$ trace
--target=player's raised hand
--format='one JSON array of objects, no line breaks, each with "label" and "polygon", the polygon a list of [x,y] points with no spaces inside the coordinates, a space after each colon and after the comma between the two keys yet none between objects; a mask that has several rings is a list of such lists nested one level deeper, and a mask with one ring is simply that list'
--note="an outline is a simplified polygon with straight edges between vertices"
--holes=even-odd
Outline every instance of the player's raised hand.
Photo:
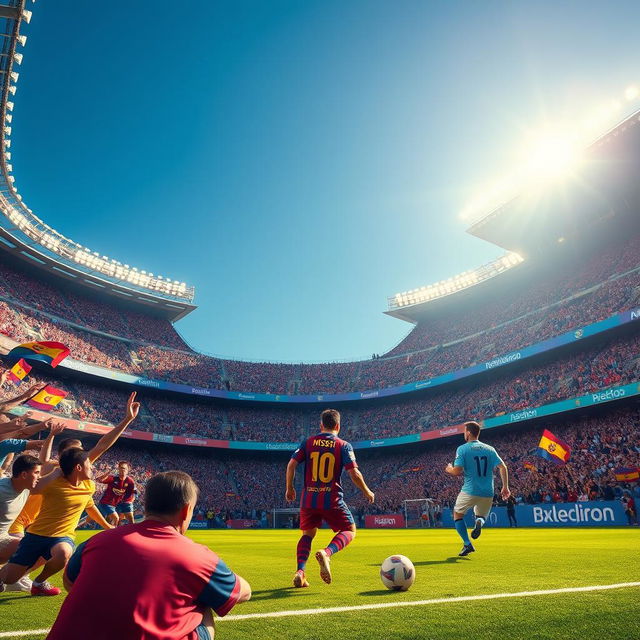
[{"label": "player's raised hand", "polygon": [[50,431],[49,435],[57,436],[65,430],[66,426],[64,423],[54,423],[50,425]]},{"label": "player's raised hand", "polygon": [[367,492],[365,494],[365,499],[371,504],[373,504],[375,499],[375,495],[373,491],[367,490]]},{"label": "player's raised hand", "polygon": [[291,502],[295,501],[296,499],[296,492],[295,488],[288,488],[285,495],[286,501]]},{"label": "player's raised hand", "polygon": [[503,487],[501,491],[501,496],[503,500],[507,500],[510,497],[511,493],[509,489]]},{"label": "player's raised hand", "polygon": [[130,422],[134,420],[138,415],[140,407],[140,403],[135,401],[136,397],[136,392],[132,392],[128,399],[126,409],[126,414],[125,419]]}]

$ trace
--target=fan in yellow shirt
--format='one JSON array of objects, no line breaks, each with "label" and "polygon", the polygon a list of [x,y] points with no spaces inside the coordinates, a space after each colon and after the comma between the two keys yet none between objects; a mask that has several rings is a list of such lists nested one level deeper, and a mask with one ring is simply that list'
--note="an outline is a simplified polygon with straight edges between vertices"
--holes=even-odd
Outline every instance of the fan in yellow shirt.
[{"label": "fan in yellow shirt", "polygon": [[42,507],[34,523],[30,525],[16,552],[5,567],[0,570],[0,590],[4,589],[1,583],[13,584],[28,572],[29,568],[41,557],[47,560],[40,573],[34,581],[31,595],[59,595],[60,589],[49,584],[47,580],[65,567],[74,549],[74,536],[82,511],[86,510],[90,517],[106,530],[111,528],[93,502],[93,494],[96,486],[91,479],[93,471],[88,452],[75,448],[69,448],[61,455],[59,464],[62,476],[52,482],[42,490]]},{"label": "fan in yellow shirt", "polygon": [[[114,444],[124,431],[138,415],[140,403],[136,401],[136,392],[132,392],[129,397],[127,402],[125,416],[119,425],[103,436],[89,452],[89,459],[92,464]],[[9,529],[8,533],[15,537],[23,537],[25,531],[36,519],[40,511],[43,496],[32,493],[28,499],[19,515]],[[76,438],[65,438],[57,444],[58,457],[62,455],[66,450],[72,447],[83,448],[81,441]],[[46,476],[58,467],[57,461],[51,460],[43,464],[42,475]]]}]

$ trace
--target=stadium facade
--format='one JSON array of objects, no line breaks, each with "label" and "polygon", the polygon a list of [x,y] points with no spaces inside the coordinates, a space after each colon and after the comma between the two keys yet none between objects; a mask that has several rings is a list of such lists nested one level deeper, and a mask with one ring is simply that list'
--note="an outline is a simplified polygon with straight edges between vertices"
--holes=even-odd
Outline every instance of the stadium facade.
[{"label": "stadium facade", "polygon": [[[0,6],[2,45],[0,64],[2,135],[0,165],[0,343],[3,354],[25,340],[58,340],[71,347],[71,356],[54,373],[36,367],[34,377],[50,380],[70,393],[56,413],[73,430],[95,435],[109,430],[116,408],[131,390],[138,390],[144,410],[119,453],[144,460],[150,469],[167,467],[172,456],[182,456],[195,466],[217,465],[228,472],[211,499],[246,508],[282,506],[281,486],[264,481],[275,474],[296,442],[316,428],[318,411],[331,403],[344,412],[345,434],[364,455],[363,462],[379,469],[379,481],[390,490],[383,507],[392,510],[392,502],[426,492],[431,478],[422,467],[452,451],[465,419],[476,418],[502,442],[517,437],[529,443],[541,424],[581,431],[581,425],[619,424],[636,431],[640,383],[640,237],[639,212],[640,116],[632,115],[589,146],[585,166],[570,185],[522,194],[473,224],[469,232],[508,251],[503,258],[476,271],[390,298],[387,313],[416,325],[406,338],[383,356],[364,361],[312,365],[245,362],[211,357],[191,350],[172,325],[195,309],[193,287],[125,265],[76,243],[51,228],[28,208],[16,188],[11,162],[11,126],[19,65],[25,41],[20,28],[31,16],[22,0]],[[257,504],[244,496],[261,485],[275,493],[261,495]],[[634,461],[638,454],[625,445],[621,454]],[[253,480],[242,479],[248,466]]]}]

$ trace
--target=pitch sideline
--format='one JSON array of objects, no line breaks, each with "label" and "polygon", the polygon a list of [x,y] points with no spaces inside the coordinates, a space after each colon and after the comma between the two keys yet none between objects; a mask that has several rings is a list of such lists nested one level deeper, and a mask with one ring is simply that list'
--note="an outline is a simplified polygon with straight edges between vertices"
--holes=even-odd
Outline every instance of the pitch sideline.
[{"label": "pitch sideline", "polygon": [[[310,609],[234,615],[229,615],[223,618],[216,618],[217,623],[243,620],[314,615],[389,608],[416,606],[511,598],[542,596],[569,593],[591,592],[618,589],[640,587],[640,582],[629,582],[604,585],[596,585],[581,587],[572,587],[544,590],[464,596],[448,598],[441,598],[415,601],[379,603],[339,607]],[[46,628],[21,631],[0,632],[0,638],[11,638],[45,634],[50,630]]]}]

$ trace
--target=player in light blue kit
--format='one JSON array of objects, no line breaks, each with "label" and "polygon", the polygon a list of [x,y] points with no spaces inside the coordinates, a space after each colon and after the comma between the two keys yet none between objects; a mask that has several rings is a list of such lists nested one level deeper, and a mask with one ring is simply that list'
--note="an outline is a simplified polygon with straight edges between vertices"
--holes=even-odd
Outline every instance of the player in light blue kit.
[{"label": "player in light blue kit", "polygon": [[501,496],[505,501],[510,495],[507,467],[494,448],[478,440],[481,427],[476,421],[465,422],[464,438],[466,443],[457,449],[454,464],[449,463],[444,471],[453,476],[464,476],[463,486],[457,498],[453,511],[454,525],[464,544],[459,556],[465,556],[476,550],[469,539],[463,515],[473,506],[476,519],[471,535],[472,539],[477,539],[491,510],[494,493],[494,468],[498,468],[502,482]]}]

